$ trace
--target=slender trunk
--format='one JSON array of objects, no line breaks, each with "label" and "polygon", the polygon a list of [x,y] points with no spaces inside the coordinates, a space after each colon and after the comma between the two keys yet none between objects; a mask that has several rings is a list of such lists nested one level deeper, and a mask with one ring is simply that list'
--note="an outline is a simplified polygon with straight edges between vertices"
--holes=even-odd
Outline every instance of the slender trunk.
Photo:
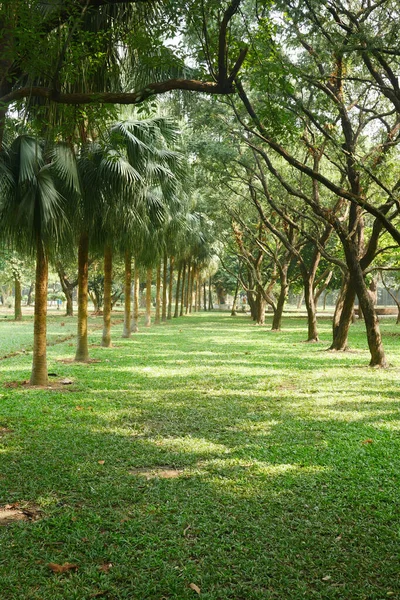
[{"label": "slender trunk", "polygon": [[169,276],[168,301],[168,305],[167,320],[171,320],[172,316],[172,312],[173,292],[173,285],[174,263],[174,257],[172,256],[170,257]]},{"label": "slender trunk", "polygon": [[198,283],[199,275],[198,271],[196,270],[194,277],[194,308],[194,312],[197,312],[198,310],[198,293],[199,287]]},{"label": "slender trunk", "polygon": [[77,348],[75,356],[75,361],[81,362],[85,362],[89,359],[87,330],[88,326],[88,275],[89,253],[89,239],[87,234],[83,233],[80,237],[78,251],[78,309],[77,332]]},{"label": "slender trunk", "polygon": [[146,310],[145,323],[145,327],[150,327],[151,325],[151,300],[152,300],[151,296],[152,274],[152,269],[151,267],[147,269],[146,292]]},{"label": "slender trunk", "polygon": [[280,331],[281,327],[283,311],[288,292],[289,286],[287,279],[287,267],[281,269],[280,276],[280,291],[277,302],[276,307],[273,318],[272,329],[274,331]]},{"label": "slender trunk", "polygon": [[167,318],[167,299],[168,277],[168,261],[167,254],[168,253],[164,252],[163,265],[163,278],[162,301],[162,313],[161,318],[162,322],[166,322]]},{"label": "slender trunk", "polygon": [[183,264],[180,264],[178,269],[178,273],[176,289],[175,302],[174,318],[177,318],[179,314],[179,300],[181,293],[181,280],[183,268]]},{"label": "slender trunk", "polygon": [[14,320],[17,321],[21,321],[22,319],[22,305],[21,307],[22,299],[21,284],[20,280],[16,277],[14,278],[15,290],[14,315]]},{"label": "slender trunk", "polygon": [[299,294],[297,302],[297,309],[299,310],[301,308],[304,298],[304,291],[303,291]]},{"label": "slender trunk", "polygon": [[256,321],[257,325],[262,325],[262,327],[265,323],[265,318],[266,302],[263,295],[261,291],[257,291],[256,296],[255,304],[256,312]]},{"label": "slender trunk", "polygon": [[161,263],[159,262],[156,269],[156,301],[155,320],[155,324],[160,324],[161,320]]},{"label": "slender trunk", "polygon": [[201,276],[199,270],[197,273],[197,281],[196,285],[197,297],[197,311],[201,312],[201,288],[202,290]]},{"label": "slender trunk", "polygon": [[104,294],[103,317],[103,331],[101,345],[103,347],[111,347],[111,309],[112,300],[111,296],[112,284],[112,251],[111,247],[107,245],[104,252]]},{"label": "slender trunk", "polygon": [[188,314],[189,304],[189,296],[191,288],[192,278],[192,276],[191,259],[189,258],[187,270],[186,285],[185,302],[184,300],[185,306],[185,314]]},{"label": "slender trunk", "polygon": [[209,297],[209,303],[208,310],[213,310],[212,290],[212,278],[213,277],[209,276],[209,287],[208,291]]},{"label": "slender trunk", "polygon": [[203,299],[204,311],[207,311],[207,298],[206,287],[206,283],[204,280],[203,285]]},{"label": "slender trunk", "polygon": [[31,282],[28,292],[27,299],[27,306],[31,306],[32,302],[32,293],[34,289],[34,284],[35,283]]},{"label": "slender trunk", "polygon": [[194,292],[195,272],[195,265],[192,265],[189,278],[190,285],[189,285],[188,306],[186,312],[187,312],[191,313],[193,308],[193,298]]},{"label": "slender trunk", "polygon": [[237,314],[237,300],[239,288],[239,279],[237,279],[236,284],[233,301],[231,313],[231,316],[236,316]]},{"label": "slender trunk", "polygon": [[131,299],[132,277],[132,261],[131,252],[126,249],[124,258],[125,268],[124,296],[124,321],[122,337],[125,338],[129,338],[131,334]]},{"label": "slender trunk", "polygon": [[306,306],[308,322],[308,335],[307,342],[319,342],[318,334],[316,314],[316,309],[314,300],[313,289],[313,281],[308,277],[303,277],[304,287],[304,298]]},{"label": "slender trunk", "polygon": [[327,298],[329,292],[327,291],[325,291],[323,299],[323,308],[324,312],[326,310],[326,306]]},{"label": "slender trunk", "polygon": [[181,291],[181,304],[180,309],[179,316],[183,316],[184,307],[185,291],[185,285],[186,265],[186,261],[184,261],[183,264],[182,272]]},{"label": "slender trunk", "polygon": [[77,283],[76,281],[74,286],[70,283],[66,275],[63,267],[61,263],[57,263],[56,267],[60,282],[61,287],[64,294],[66,298],[66,312],[65,316],[73,316],[73,296],[72,298],[73,289]]},{"label": "slender trunk", "polygon": [[34,386],[46,386],[48,383],[48,378],[46,349],[47,341],[46,337],[47,331],[47,302],[48,280],[48,261],[42,243],[38,235],[36,242],[36,269],[35,292],[34,323],[34,333],[33,356],[32,370],[30,380],[30,384]]},{"label": "slender trunk", "polygon": [[133,304],[132,319],[131,328],[131,332],[135,333],[138,332],[139,310],[139,301],[140,285],[139,270],[136,259],[135,261],[134,272],[134,285]]}]

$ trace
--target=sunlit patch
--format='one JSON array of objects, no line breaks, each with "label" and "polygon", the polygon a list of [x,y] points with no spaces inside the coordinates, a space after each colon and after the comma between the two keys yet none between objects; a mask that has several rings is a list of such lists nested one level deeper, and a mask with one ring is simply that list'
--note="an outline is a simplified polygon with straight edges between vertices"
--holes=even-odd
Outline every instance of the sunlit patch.
[{"label": "sunlit patch", "polygon": [[166,466],[161,466],[157,467],[149,467],[135,468],[130,470],[129,473],[131,475],[144,477],[148,480],[153,479],[175,479],[179,477],[184,474],[184,470]]},{"label": "sunlit patch", "polygon": [[380,429],[392,431],[400,431],[400,421],[389,421],[391,422],[385,421],[387,422],[379,422],[371,423],[372,426],[378,429]]},{"label": "sunlit patch", "polygon": [[167,437],[154,441],[155,445],[170,451],[199,454],[226,454],[230,452],[229,448],[222,444],[216,444],[205,438],[197,438],[187,436],[189,437],[179,437],[169,438]]}]

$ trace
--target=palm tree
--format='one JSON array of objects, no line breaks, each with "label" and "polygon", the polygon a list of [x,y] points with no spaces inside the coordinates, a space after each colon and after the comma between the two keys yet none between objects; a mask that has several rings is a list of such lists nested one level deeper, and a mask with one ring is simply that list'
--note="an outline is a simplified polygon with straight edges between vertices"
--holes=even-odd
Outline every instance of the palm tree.
[{"label": "palm tree", "polygon": [[20,135],[14,140],[9,148],[3,148],[1,155],[0,188],[0,225],[5,237],[20,252],[34,254],[36,259],[33,360],[30,384],[36,386],[45,386],[48,382],[46,351],[46,331],[48,271],[49,254],[60,242],[66,230],[67,220],[63,209],[64,199],[57,188],[57,180],[63,179],[65,186],[73,186],[76,181],[74,171],[69,168],[73,163],[70,159],[70,151],[65,147],[60,147],[51,154],[46,154],[43,143],[28,135]]},{"label": "palm tree", "polygon": [[[179,154],[167,148],[167,143],[176,141],[177,133],[175,125],[167,119],[158,117],[150,119],[140,119],[117,122],[110,126],[99,141],[93,142],[84,148],[78,162],[81,174],[82,189],[81,218],[81,239],[87,240],[92,239],[92,245],[98,249],[105,248],[105,274],[104,323],[102,345],[107,347],[111,344],[110,331],[112,250],[131,251],[138,242],[129,238],[141,236],[141,230],[146,228],[147,224],[163,221],[165,212],[164,200],[173,194],[175,187],[175,173],[179,167]],[[83,299],[78,304],[78,332],[84,331],[85,336],[78,338],[78,348],[75,360],[88,360],[87,329],[83,325],[87,320],[87,299],[85,307]],[[81,273],[88,260],[87,241],[85,259],[80,268]],[[129,316],[125,315],[125,335],[127,335],[127,324]],[[129,265],[129,255],[125,262]]]}]

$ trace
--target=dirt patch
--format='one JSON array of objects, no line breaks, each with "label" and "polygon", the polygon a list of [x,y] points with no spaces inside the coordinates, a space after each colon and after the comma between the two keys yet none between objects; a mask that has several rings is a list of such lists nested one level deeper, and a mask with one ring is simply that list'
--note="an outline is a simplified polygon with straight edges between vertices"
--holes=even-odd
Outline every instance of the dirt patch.
[{"label": "dirt patch", "polygon": [[291,382],[283,382],[276,386],[276,389],[282,391],[286,390],[293,391],[298,389],[297,385]]},{"label": "dirt patch", "polygon": [[100,359],[96,359],[90,358],[86,361],[77,361],[76,362],[74,358],[70,358],[66,359],[57,359],[58,364],[59,363],[66,364],[71,364],[82,365],[87,364],[98,363],[102,361]]},{"label": "dirt patch", "polygon": [[184,470],[166,466],[162,466],[160,467],[155,467],[151,468],[147,467],[137,468],[131,470],[128,472],[132,475],[145,477],[148,480],[157,478],[166,479],[172,479],[180,477],[184,472]]},{"label": "dirt patch", "polygon": [[73,391],[72,385],[73,381],[69,379],[65,378],[58,381],[50,381],[48,385],[43,386],[33,385],[30,384],[29,380],[17,381],[13,381],[4,383],[4,387],[13,389],[17,388],[32,389],[60,390],[66,390]]},{"label": "dirt patch", "polygon": [[21,504],[16,502],[16,503],[0,506],[0,526],[4,526],[20,521],[35,521],[39,519],[41,515],[41,511],[35,506],[31,505],[27,505],[21,506]]},{"label": "dirt patch", "polygon": [[4,435],[13,433],[13,430],[6,427],[4,427],[0,426],[0,437],[2,437]]}]

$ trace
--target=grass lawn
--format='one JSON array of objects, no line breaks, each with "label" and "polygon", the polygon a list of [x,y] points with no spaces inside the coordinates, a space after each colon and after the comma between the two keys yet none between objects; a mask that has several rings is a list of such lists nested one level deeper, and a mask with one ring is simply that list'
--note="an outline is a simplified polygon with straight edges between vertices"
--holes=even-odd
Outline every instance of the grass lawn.
[{"label": "grass lawn", "polygon": [[[248,317],[200,313],[137,333],[129,341],[120,338],[122,325],[114,326],[114,348],[99,348],[101,331],[91,330],[91,365],[68,363],[75,353],[73,338],[48,348],[49,370],[75,382],[62,389],[33,389],[5,386],[5,382],[29,379],[31,356],[25,338],[32,324],[20,325],[26,352],[0,361],[0,504],[40,510],[39,520],[16,522],[0,528],[0,600],[190,600],[199,597],[205,600],[400,599],[400,526],[399,503],[400,469],[400,328],[387,320],[383,321],[384,342],[391,366],[388,370],[371,370],[362,323],[352,327],[350,353],[325,353],[330,337],[330,321],[320,321],[322,344],[305,344],[306,321],[287,317],[281,334],[253,326]],[[14,323],[0,319],[1,355],[16,351]],[[53,573],[48,563],[78,565],[64,573]]]}]

